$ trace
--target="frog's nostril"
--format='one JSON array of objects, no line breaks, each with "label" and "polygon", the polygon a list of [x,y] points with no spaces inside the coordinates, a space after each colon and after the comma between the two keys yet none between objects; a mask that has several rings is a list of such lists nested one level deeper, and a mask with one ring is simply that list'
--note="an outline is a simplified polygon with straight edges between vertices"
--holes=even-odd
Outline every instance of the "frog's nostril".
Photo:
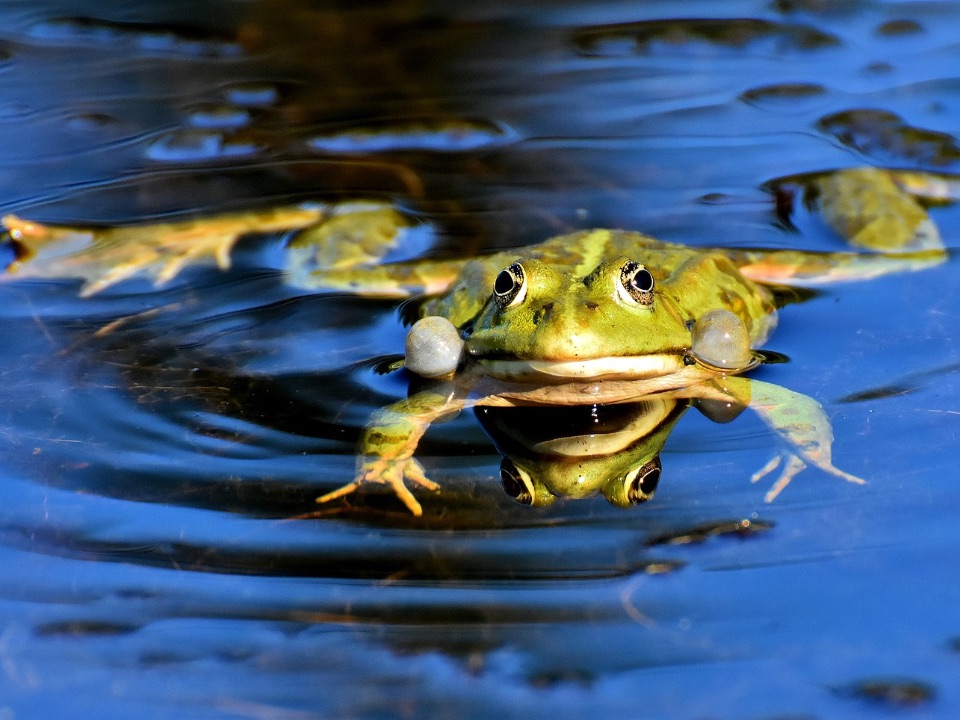
[{"label": "frog's nostril", "polygon": [[543,303],[542,310],[543,315],[549,315],[552,310],[553,310],[554,306],[554,302]]},{"label": "frog's nostril", "polygon": [[593,311],[597,311],[600,307],[598,303],[592,301],[584,302],[586,309]]}]

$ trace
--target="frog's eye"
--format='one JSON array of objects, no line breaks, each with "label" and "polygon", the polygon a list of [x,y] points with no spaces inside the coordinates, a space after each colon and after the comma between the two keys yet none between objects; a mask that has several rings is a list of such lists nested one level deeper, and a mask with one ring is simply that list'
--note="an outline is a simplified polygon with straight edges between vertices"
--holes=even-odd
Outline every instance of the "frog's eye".
[{"label": "frog's eye", "polygon": [[493,291],[494,298],[500,308],[504,308],[520,304],[525,298],[527,290],[524,270],[520,262],[516,262],[500,272],[495,279]]},{"label": "frog's eye", "polygon": [[654,279],[650,271],[640,264],[634,261],[628,261],[622,267],[620,273],[620,281],[617,287],[618,293],[623,300],[646,306],[652,305],[654,297]]},{"label": "frog's eye", "polygon": [[508,495],[520,504],[529,505],[534,505],[534,489],[532,480],[529,475],[516,466],[511,460],[504,458],[501,463],[500,475],[503,488]]},{"label": "frog's eye", "polygon": [[652,498],[657,488],[660,479],[662,468],[659,455],[651,461],[628,472],[624,478],[624,495],[630,504],[639,504]]}]

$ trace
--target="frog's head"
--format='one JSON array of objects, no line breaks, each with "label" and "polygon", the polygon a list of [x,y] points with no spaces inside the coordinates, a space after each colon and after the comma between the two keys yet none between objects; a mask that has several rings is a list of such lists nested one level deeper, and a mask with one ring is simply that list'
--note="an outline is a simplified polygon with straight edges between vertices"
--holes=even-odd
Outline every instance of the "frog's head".
[{"label": "frog's head", "polygon": [[632,379],[665,375],[682,368],[691,343],[691,329],[670,297],[658,291],[658,284],[666,280],[653,269],[646,268],[641,262],[624,256],[603,261],[584,277],[562,272],[537,259],[520,259],[503,269],[496,277],[488,300],[476,319],[465,346],[470,357],[482,363],[488,374],[508,380],[548,375],[559,380],[607,378]]}]

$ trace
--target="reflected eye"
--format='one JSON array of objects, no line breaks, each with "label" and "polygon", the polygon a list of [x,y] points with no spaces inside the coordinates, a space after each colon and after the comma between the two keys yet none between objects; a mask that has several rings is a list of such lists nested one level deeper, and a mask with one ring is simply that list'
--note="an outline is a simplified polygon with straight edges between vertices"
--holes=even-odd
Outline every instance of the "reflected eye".
[{"label": "reflected eye", "polygon": [[500,473],[502,485],[505,492],[518,503],[526,505],[532,505],[534,501],[534,490],[532,482],[528,474],[521,470],[511,461],[506,458],[502,460]]},{"label": "reflected eye", "polygon": [[493,293],[495,299],[500,308],[504,308],[520,304],[524,300],[526,293],[525,273],[521,264],[516,262],[500,272],[495,279]]},{"label": "reflected eye", "polygon": [[624,479],[625,496],[630,503],[637,504],[644,502],[652,498],[657,488],[661,474],[662,468],[659,455],[649,462],[627,473]]},{"label": "reflected eye", "polygon": [[620,273],[620,280],[617,290],[622,299],[646,306],[653,304],[654,279],[650,271],[635,261],[628,261],[622,267]]}]

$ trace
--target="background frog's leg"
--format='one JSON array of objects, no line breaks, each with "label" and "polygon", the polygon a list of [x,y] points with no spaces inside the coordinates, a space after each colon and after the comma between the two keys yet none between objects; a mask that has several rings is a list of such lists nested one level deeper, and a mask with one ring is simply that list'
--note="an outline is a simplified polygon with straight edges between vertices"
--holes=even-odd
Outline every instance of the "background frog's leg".
[{"label": "background frog's leg", "polygon": [[7,269],[18,277],[78,277],[86,281],[81,295],[89,296],[136,274],[145,274],[161,285],[176,276],[185,265],[206,257],[212,257],[220,268],[229,268],[231,250],[238,239],[246,234],[273,232],[301,227],[320,221],[325,213],[323,208],[302,206],[222,215],[212,218],[104,228],[76,228],[45,225],[8,215],[1,220],[20,251],[20,257]]},{"label": "background frog's leg", "polygon": [[868,280],[890,274],[924,270],[941,264],[948,258],[944,250],[932,250],[893,254],[825,253],[785,250],[728,250],[727,254],[739,265],[742,275],[756,282],[772,285],[782,284],[796,286],[820,286],[836,283]]},{"label": "background frog's leg", "polygon": [[429,490],[438,490],[439,486],[426,478],[422,467],[413,457],[419,441],[430,425],[442,416],[458,411],[465,405],[462,393],[448,384],[438,384],[434,389],[426,390],[390,405],[376,412],[361,437],[358,447],[358,471],[354,481],[317,498],[317,503],[322,503],[351,494],[363,485],[382,484],[390,487],[415,516],[423,514],[421,506],[404,482],[406,481]]},{"label": "background frog's leg", "polygon": [[[419,259],[402,262],[381,262],[386,254],[400,245],[424,245],[424,236],[432,237],[432,228],[425,224],[415,224],[390,206],[367,203],[354,203],[339,206],[328,219],[299,232],[289,243],[285,260],[286,282],[292,286],[310,290],[341,290],[370,297],[403,298],[415,295],[436,295],[445,291],[452,284],[467,261]],[[410,238],[418,233],[421,238]]]},{"label": "background frog's leg", "polygon": [[727,252],[746,276],[759,282],[820,285],[835,282],[867,279],[891,273],[925,269],[944,261],[946,257],[939,231],[921,204],[898,184],[890,172],[874,168],[857,168],[830,173],[811,182],[824,222],[852,245],[874,251],[870,253],[819,253],[771,250],[732,250]]},{"label": "background frog's leg", "polygon": [[383,203],[365,202],[353,202],[330,206],[324,220],[305,227],[295,234],[287,246],[286,270],[292,278],[316,270],[326,270],[352,268],[377,262],[402,243],[404,234],[411,229],[430,226],[417,226],[408,218],[389,205]]},{"label": "background frog's leg", "polygon": [[809,464],[830,474],[853,483],[864,484],[862,479],[835,467],[832,461],[833,432],[830,422],[819,403],[811,398],[779,386],[744,377],[725,377],[702,384],[696,391],[698,397],[714,400],[727,399],[732,402],[749,407],[756,411],[763,421],[787,443],[791,451],[784,452],[752,476],[752,482],[758,481],[778,468],[782,459],[784,463],[779,476],[765,496],[765,502],[772,502],[795,476]]},{"label": "background frog's leg", "polygon": [[419,259],[405,262],[389,263],[366,267],[334,269],[319,269],[304,273],[299,271],[287,281],[296,287],[312,290],[322,289],[347,291],[351,293],[370,297],[393,298],[404,298],[416,295],[436,295],[445,291],[453,282],[467,260],[441,260]]},{"label": "background frog's leg", "polygon": [[346,203],[332,208],[330,217],[297,233],[288,244],[285,260],[286,283],[295,287],[311,290],[323,289],[348,291],[354,294],[376,297],[401,298],[417,294],[434,294],[444,291],[453,280],[464,261],[414,260],[409,262],[383,263],[383,258],[391,251],[401,246],[423,251],[434,239],[433,227],[424,223],[415,223],[389,205],[368,203]]}]

